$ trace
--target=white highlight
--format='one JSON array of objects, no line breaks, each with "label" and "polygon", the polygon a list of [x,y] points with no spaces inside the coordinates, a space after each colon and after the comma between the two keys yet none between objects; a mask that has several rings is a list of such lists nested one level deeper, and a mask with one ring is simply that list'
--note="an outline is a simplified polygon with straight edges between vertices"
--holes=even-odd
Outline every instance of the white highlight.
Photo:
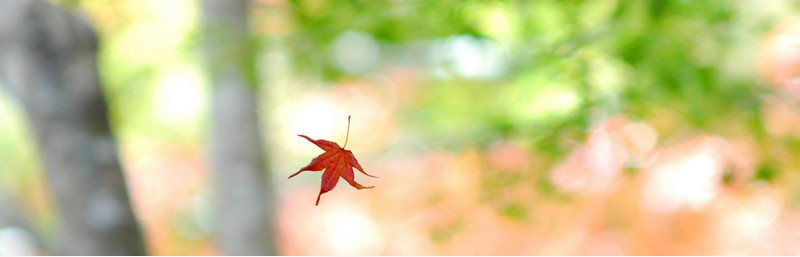
[{"label": "white highlight", "polygon": [[198,118],[205,102],[205,94],[200,77],[196,72],[190,69],[181,69],[168,73],[159,84],[155,92],[155,114],[158,120],[164,123],[172,125],[176,125],[194,120]]},{"label": "white highlight", "polygon": [[708,153],[700,152],[678,160],[670,162],[655,168],[647,182],[644,190],[645,202],[646,206],[656,211],[665,213],[674,211],[683,205],[696,210],[708,203],[717,195],[722,168],[719,160]]},{"label": "white highlight", "polygon": [[16,227],[6,227],[4,228],[0,228],[0,256],[29,256],[37,254],[37,246],[34,237],[26,230]]},{"label": "white highlight", "polygon": [[324,241],[329,243],[334,255],[350,255],[375,254],[379,247],[380,239],[380,235],[375,223],[371,218],[364,214],[364,210],[356,210],[349,207],[337,207],[326,214],[323,221],[324,225]]}]

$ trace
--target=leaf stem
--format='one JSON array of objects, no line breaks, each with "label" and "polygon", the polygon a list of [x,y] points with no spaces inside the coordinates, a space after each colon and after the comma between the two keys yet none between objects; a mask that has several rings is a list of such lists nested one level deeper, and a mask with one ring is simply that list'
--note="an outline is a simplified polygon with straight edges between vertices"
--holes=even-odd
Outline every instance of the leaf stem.
[{"label": "leaf stem", "polygon": [[343,147],[341,148],[343,149],[345,148],[349,139],[350,120],[351,116],[349,115],[348,115],[348,125],[347,129],[346,140]]}]

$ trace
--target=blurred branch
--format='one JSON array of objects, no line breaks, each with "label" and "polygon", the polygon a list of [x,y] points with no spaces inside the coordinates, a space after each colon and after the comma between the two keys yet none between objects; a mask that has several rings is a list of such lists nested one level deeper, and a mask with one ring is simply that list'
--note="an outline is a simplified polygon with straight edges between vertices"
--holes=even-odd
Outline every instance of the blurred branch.
[{"label": "blurred branch", "polygon": [[253,109],[257,109],[256,90],[257,86],[254,63],[256,53],[251,42],[248,25],[248,16],[249,2],[245,0],[203,0],[202,4],[206,33],[206,45],[207,63],[213,89],[213,110],[210,155],[217,188],[218,204],[217,242],[223,254],[230,255],[275,255],[273,216],[274,196],[268,185],[269,181],[265,171],[264,151],[262,147],[258,115]]},{"label": "blurred branch", "polygon": [[144,255],[145,249],[139,227],[131,208],[124,178],[117,156],[116,143],[109,127],[105,101],[102,94],[96,66],[97,39],[89,24],[64,10],[44,1],[22,0],[0,0],[0,74],[15,96],[20,99],[34,131],[36,142],[46,171],[49,185],[57,205],[59,224],[57,253],[72,255]]}]

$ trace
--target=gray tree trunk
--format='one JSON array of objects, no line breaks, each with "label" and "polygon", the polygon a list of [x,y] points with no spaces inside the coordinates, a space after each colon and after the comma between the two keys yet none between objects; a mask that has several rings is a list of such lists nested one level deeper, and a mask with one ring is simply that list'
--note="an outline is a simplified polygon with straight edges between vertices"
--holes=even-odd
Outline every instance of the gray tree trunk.
[{"label": "gray tree trunk", "polygon": [[265,170],[265,160],[256,108],[256,100],[255,51],[251,41],[248,25],[248,0],[202,0],[202,6],[205,25],[207,65],[213,90],[212,118],[210,155],[216,183],[218,207],[217,216],[217,244],[224,255],[275,255],[273,216],[271,207],[274,203],[273,196]]},{"label": "gray tree trunk", "polygon": [[145,249],[139,226],[130,206],[126,185],[117,155],[115,140],[109,128],[106,106],[99,83],[96,64],[97,39],[90,26],[83,20],[45,1],[33,0],[1,0],[0,5],[0,76],[11,91],[21,102],[31,125],[58,213],[58,240],[55,254],[80,255],[145,255]]}]

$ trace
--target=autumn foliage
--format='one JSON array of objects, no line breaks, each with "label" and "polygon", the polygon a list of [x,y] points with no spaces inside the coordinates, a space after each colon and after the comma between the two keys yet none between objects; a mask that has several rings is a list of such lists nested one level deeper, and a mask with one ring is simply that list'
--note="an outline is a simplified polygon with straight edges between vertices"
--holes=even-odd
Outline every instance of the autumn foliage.
[{"label": "autumn foliage", "polygon": [[[321,188],[316,203],[318,206],[321,195],[332,190],[338,182],[340,177],[346,181],[352,186],[358,189],[364,189],[373,188],[373,186],[364,186],[358,183],[354,179],[354,174],[353,167],[365,175],[375,177],[366,173],[358,162],[351,151],[339,146],[337,143],[325,140],[314,140],[304,135],[298,135],[313,143],[325,151],[325,152],[315,158],[306,166],[290,176],[289,179],[305,171],[324,171],[322,175]],[[350,116],[348,116],[348,133],[347,137],[349,138],[349,128]],[[344,145],[346,147],[347,138]]]}]

